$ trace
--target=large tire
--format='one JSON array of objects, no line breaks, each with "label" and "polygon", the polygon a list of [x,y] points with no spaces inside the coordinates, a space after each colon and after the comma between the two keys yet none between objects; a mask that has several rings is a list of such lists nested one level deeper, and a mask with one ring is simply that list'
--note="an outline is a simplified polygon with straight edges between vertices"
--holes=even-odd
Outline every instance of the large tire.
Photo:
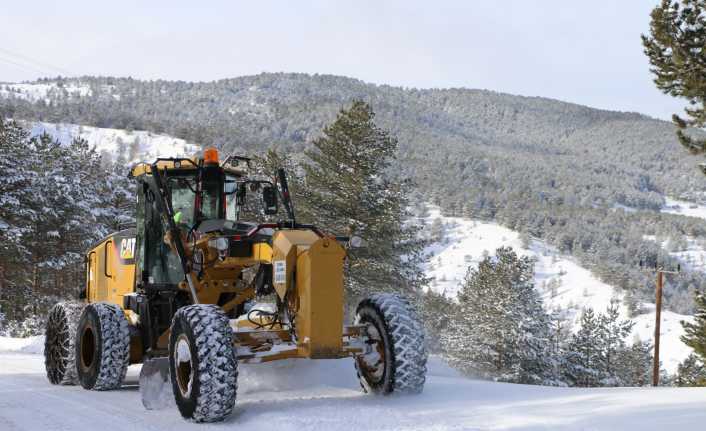
[{"label": "large tire", "polygon": [[75,385],[78,381],[76,370],[75,341],[76,330],[83,306],[83,304],[74,302],[64,302],[55,304],[49,311],[45,334],[45,344],[44,348],[45,366],[48,379],[52,384]]},{"label": "large tire", "polygon": [[370,346],[369,352],[355,357],[355,365],[361,385],[365,391],[375,394],[408,393],[421,393],[425,380],[427,355],[424,339],[424,329],[415,311],[406,300],[394,294],[376,294],[360,302],[357,308],[356,324],[367,325],[368,342]]},{"label": "large tire", "polygon": [[238,369],[232,343],[233,335],[228,318],[219,306],[212,305],[191,305],[179,309],[172,320],[169,349],[170,374],[175,401],[183,417],[198,422],[212,422],[221,421],[231,414],[236,400]]},{"label": "large tire", "polygon": [[119,388],[123,381],[129,364],[130,342],[130,336],[128,322],[121,308],[115,304],[101,303],[94,303],[85,307],[78,325],[76,339],[76,367],[79,381],[83,388],[91,390],[110,390]]}]

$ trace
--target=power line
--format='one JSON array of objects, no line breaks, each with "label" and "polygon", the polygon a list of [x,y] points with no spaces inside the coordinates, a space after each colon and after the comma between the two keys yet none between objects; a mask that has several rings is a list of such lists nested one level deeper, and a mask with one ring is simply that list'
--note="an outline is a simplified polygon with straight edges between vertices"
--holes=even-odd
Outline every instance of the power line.
[{"label": "power line", "polygon": [[5,63],[16,67],[26,72],[32,73],[36,73],[38,72],[43,74],[47,72],[46,71],[33,66],[16,62],[17,61],[10,60],[6,58],[0,57],[0,62],[4,62]]},{"label": "power line", "polygon": [[71,72],[61,67],[56,66],[50,63],[32,58],[26,55],[13,52],[4,48],[0,47],[0,52],[4,52],[6,56],[8,56],[15,61],[19,60],[32,66],[33,64],[37,68],[41,68],[44,73],[52,69],[54,70],[51,73],[59,72],[65,75],[72,75]]}]

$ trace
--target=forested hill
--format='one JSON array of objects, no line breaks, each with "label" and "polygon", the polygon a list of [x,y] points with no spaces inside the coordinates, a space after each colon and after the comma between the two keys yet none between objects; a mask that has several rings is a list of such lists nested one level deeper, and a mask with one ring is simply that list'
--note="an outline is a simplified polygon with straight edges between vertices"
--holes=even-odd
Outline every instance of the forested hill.
[{"label": "forested hill", "polygon": [[[242,149],[253,153],[270,144],[299,152],[339,110],[357,98],[371,102],[380,122],[398,136],[405,166],[420,179],[441,175],[467,182],[503,181],[503,169],[525,172],[530,167],[535,173],[524,178],[548,188],[545,195],[597,204],[612,201],[631,206],[659,206],[654,191],[677,195],[703,188],[703,181],[694,174],[694,162],[677,146],[671,124],[637,114],[604,111],[543,98],[515,96],[488,91],[460,89],[422,90],[367,84],[358,80],[338,76],[294,74],[263,74],[205,83],[136,80],[127,78],[86,77],[73,80],[52,80],[39,83],[44,90],[10,87],[0,91],[5,97],[0,106],[8,117],[161,132],[202,144],[214,144],[226,150]],[[457,186],[450,181],[441,196],[458,194]]]},{"label": "forested hill", "polygon": [[[671,124],[638,114],[606,111],[543,98],[515,96],[482,90],[456,89],[409,89],[373,84],[338,76],[277,73],[201,83],[165,81],[143,81],[127,78],[91,77],[46,80],[25,84],[0,84],[0,114],[17,119],[59,122],[166,133],[203,145],[214,144],[224,150],[256,154],[271,146],[299,154],[341,108],[348,106],[354,98],[371,102],[379,123],[399,138],[400,157],[397,170],[415,179],[420,194],[417,200],[437,203],[450,214],[495,219],[512,228],[545,239],[590,265],[603,280],[640,294],[641,299],[651,296],[651,278],[637,267],[639,259],[647,263],[670,259],[657,243],[644,240],[646,234],[681,240],[706,234],[704,221],[657,213],[667,195],[694,200],[703,199],[706,182],[694,167],[700,160],[690,157],[678,144]],[[689,311],[688,291],[702,285],[702,275],[686,272],[667,292],[667,303],[681,311]]]},{"label": "forested hill", "polygon": [[[8,117],[167,133],[200,144],[214,144],[224,149],[258,152],[264,147],[273,145],[298,152],[333,119],[337,111],[357,98],[371,102],[380,122],[398,136],[405,166],[421,180],[440,175],[460,180],[467,186],[475,182],[498,181],[497,187],[504,188],[502,170],[535,171],[524,179],[547,187],[546,196],[599,204],[609,201],[637,207],[658,207],[661,203],[651,191],[677,195],[704,188],[703,182],[694,173],[694,161],[679,149],[670,124],[637,114],[604,111],[548,99],[516,96],[487,91],[462,89],[422,90],[367,84],[358,80],[338,76],[294,74],[263,74],[205,83],[158,81],[141,81],[128,78],[87,77],[69,80],[47,80],[34,88],[5,86],[0,92],[5,97],[0,106]],[[458,185],[450,181],[439,197],[458,194]]]}]

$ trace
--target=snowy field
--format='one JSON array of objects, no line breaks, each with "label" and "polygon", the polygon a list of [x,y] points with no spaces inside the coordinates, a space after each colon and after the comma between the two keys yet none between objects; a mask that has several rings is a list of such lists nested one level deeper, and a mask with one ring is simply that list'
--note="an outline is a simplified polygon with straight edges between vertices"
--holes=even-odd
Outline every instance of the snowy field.
[{"label": "snowy field", "polygon": [[[455,217],[443,217],[438,207],[431,206],[425,222],[430,227],[437,218],[445,227],[443,240],[432,245],[426,251],[432,256],[425,269],[426,275],[432,278],[431,288],[452,298],[456,296],[469,266],[477,266],[485,254],[492,254],[501,246],[510,246],[519,254],[535,258],[535,285],[542,295],[547,310],[552,311],[559,307],[575,329],[583,309],[590,307],[599,312],[604,312],[613,299],[619,301],[622,319],[628,319],[628,310],[622,303],[623,295],[611,286],[599,280],[587,269],[580,266],[572,257],[563,255],[547,244],[533,239],[529,241],[528,248],[524,248],[517,232],[494,223]],[[684,320],[690,321],[692,317],[663,310],[662,316],[660,356],[663,368],[670,373],[675,373],[680,362],[689,355],[691,349],[679,340],[684,331],[679,321]],[[636,323],[628,340],[630,344],[637,338],[650,341],[654,338],[655,305],[647,303],[641,306],[646,313],[630,318]]]},{"label": "snowy field", "polygon": [[85,139],[91,147],[95,148],[99,153],[109,155],[114,161],[120,153],[126,158],[128,163],[133,163],[141,161],[151,161],[159,157],[191,156],[200,150],[199,146],[187,143],[185,140],[166,135],[143,131],[128,131],[120,129],[102,128],[60,123],[33,122],[28,124],[32,135],[38,135],[45,132],[61,142],[69,142],[78,136]]},{"label": "snowy field", "polygon": [[183,421],[175,407],[152,412],[143,409],[137,387],[138,367],[130,367],[127,381],[121,390],[109,392],[88,392],[79,387],[51,386],[44,375],[43,356],[36,354],[0,352],[0,431],[29,431],[52,430],[92,431],[100,427],[111,430],[161,430],[236,429],[252,431],[357,430],[584,430],[702,430],[706,419],[706,390],[702,388],[599,388],[594,389],[558,388],[485,382],[464,378],[435,358],[431,358],[427,384],[423,393],[416,396],[376,397],[360,392],[351,360],[311,361],[304,360],[241,366],[237,406],[233,414],[225,423],[205,425]]}]

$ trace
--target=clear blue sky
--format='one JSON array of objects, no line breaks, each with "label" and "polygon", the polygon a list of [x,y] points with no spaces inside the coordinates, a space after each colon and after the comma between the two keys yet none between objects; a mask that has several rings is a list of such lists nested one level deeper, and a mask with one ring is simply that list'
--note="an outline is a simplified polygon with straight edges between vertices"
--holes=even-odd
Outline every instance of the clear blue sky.
[{"label": "clear blue sky", "polygon": [[340,74],[370,82],[422,88],[437,87],[482,88],[522,95],[550,97],[601,108],[640,112],[666,119],[683,104],[659,93],[653,86],[639,36],[648,30],[649,12],[658,0],[529,1],[525,0],[485,1],[216,1],[52,1],[25,0],[4,2],[0,16],[0,81],[22,81],[55,74],[128,76],[151,79],[209,80],[275,71]]}]

